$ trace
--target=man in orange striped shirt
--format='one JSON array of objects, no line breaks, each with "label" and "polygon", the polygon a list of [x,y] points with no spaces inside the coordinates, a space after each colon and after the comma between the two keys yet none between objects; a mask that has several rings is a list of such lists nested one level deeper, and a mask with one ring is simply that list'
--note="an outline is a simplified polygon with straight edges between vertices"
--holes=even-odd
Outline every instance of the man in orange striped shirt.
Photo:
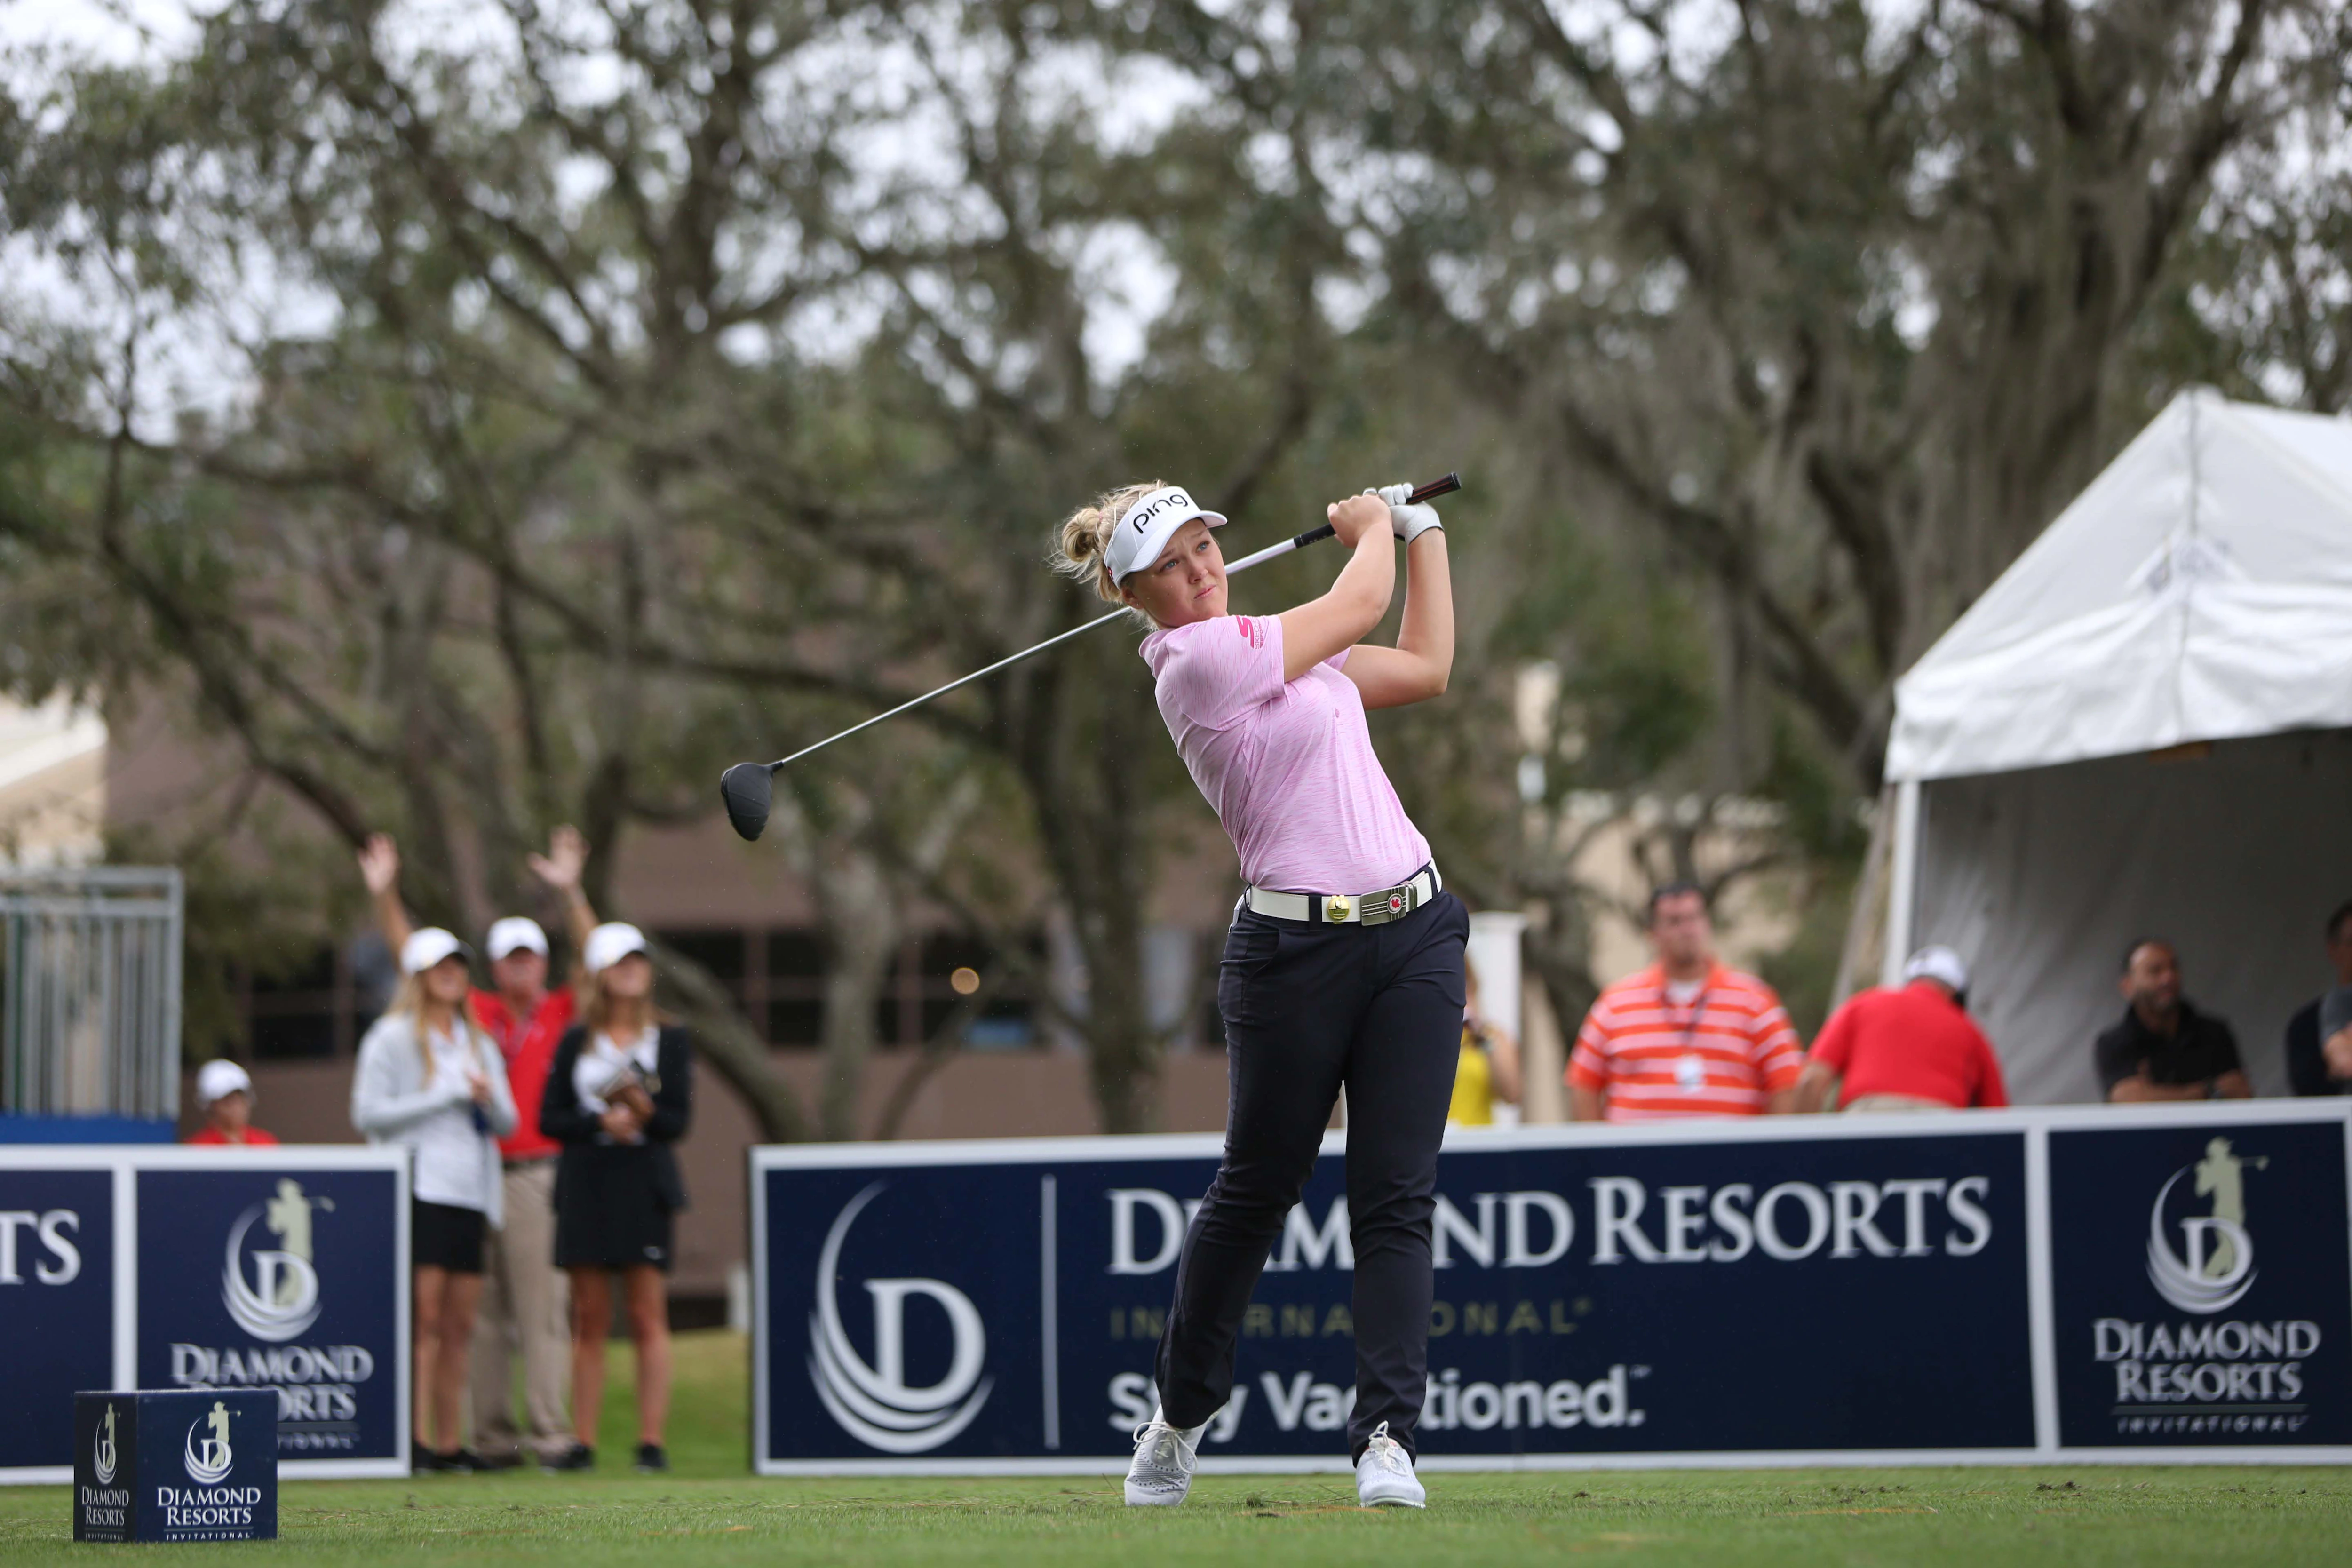
[{"label": "man in orange striped shirt", "polygon": [[1717,962],[1704,893],[1691,883],[1675,883],[1658,889],[1649,900],[1649,931],[1657,963],[1603,990],[1585,1017],[1566,1074],[1576,1120],[1624,1122],[1692,1117],[1776,1113],[1790,1110],[1802,1064],[1801,1043],[1775,993],[1764,982]]}]

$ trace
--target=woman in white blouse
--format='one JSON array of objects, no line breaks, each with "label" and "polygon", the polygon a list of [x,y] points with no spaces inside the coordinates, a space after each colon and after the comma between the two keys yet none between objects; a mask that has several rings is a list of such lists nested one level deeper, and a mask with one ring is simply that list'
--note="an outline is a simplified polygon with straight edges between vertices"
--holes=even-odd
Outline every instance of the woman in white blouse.
[{"label": "woman in white blouse", "polygon": [[415,1299],[413,1313],[415,1467],[418,1471],[476,1470],[485,1468],[461,1443],[460,1421],[473,1326],[481,1287],[485,1229],[501,1224],[502,1175],[496,1139],[511,1131],[518,1121],[499,1052],[472,1015],[466,948],[449,931],[429,927],[414,932],[401,949],[402,982],[389,1010],[370,1028],[360,1047],[352,1100],[352,1125],[373,1143],[401,1143],[413,1150],[411,1243]]},{"label": "woman in white blouse", "polygon": [[615,921],[599,926],[589,935],[582,956],[588,981],[581,1020],[561,1040],[542,1094],[541,1131],[563,1144],[555,1183],[556,1262],[569,1272],[573,1317],[573,1415],[575,1443],[555,1469],[592,1468],[604,1387],[605,1346],[613,1309],[613,1276],[619,1274],[638,1371],[638,1471],[667,1470],[664,1437],[672,1373],[665,1280],[674,1260],[673,1218],[687,1202],[672,1143],[686,1131],[691,1110],[691,1047],[686,1029],[659,1022],[653,1005],[654,971],[641,931]]}]

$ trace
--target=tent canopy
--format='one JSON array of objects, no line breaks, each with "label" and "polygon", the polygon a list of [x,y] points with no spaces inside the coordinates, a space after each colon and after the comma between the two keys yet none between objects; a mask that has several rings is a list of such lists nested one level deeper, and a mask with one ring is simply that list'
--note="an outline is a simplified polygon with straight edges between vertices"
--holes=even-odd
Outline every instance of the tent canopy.
[{"label": "tent canopy", "polygon": [[2352,725],[2352,421],[2235,404],[2204,389],[2182,394],[2140,434],[1898,683],[1886,772],[1891,781],[1951,778],[2154,751],[2189,742]]},{"label": "tent canopy", "polygon": [[1948,942],[1972,963],[1972,1008],[1998,1047],[2014,1097],[2024,1103],[2097,1100],[2092,1040],[2123,1013],[2116,983],[2123,946],[2137,937],[2166,937],[2181,952],[2188,994],[2236,1026],[2243,1063],[2261,1093],[2285,1092],[2281,1032],[2288,1014],[2332,983],[2320,942],[2326,914],[2352,894],[2352,422],[2248,406],[2199,390],[2175,399],[1898,683],[1887,773],[1896,797],[1886,952],[1889,973],[1919,942]]}]

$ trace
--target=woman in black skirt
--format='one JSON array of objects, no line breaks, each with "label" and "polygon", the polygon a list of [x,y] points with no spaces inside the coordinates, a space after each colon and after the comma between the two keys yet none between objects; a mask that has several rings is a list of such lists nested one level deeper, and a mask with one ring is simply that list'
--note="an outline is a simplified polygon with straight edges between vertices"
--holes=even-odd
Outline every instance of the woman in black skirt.
[{"label": "woman in black skirt", "polygon": [[639,1437],[635,1468],[646,1473],[667,1469],[663,1442],[672,1373],[665,1280],[673,1260],[673,1217],[686,1201],[672,1143],[685,1132],[690,1117],[691,1048],[686,1029],[658,1022],[652,1005],[654,972],[643,933],[632,925],[608,922],[590,933],[583,956],[589,984],[582,1018],[561,1040],[544,1089],[539,1125],[563,1144],[555,1184],[556,1263],[569,1273],[572,1310],[574,1445],[554,1468],[592,1468],[604,1382],[604,1349],[612,1317],[612,1275],[620,1273],[637,1365]]}]

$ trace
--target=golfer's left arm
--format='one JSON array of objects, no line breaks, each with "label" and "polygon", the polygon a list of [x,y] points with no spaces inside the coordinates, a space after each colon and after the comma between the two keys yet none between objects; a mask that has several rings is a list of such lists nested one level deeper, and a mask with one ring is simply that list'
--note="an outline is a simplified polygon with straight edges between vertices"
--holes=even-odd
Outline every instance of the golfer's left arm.
[{"label": "golfer's left arm", "polygon": [[1400,634],[1394,648],[1360,643],[1351,649],[1341,671],[1356,685],[1367,710],[1407,705],[1442,695],[1447,688],[1455,644],[1446,539],[1443,529],[1431,526],[1406,545],[1407,578]]}]

